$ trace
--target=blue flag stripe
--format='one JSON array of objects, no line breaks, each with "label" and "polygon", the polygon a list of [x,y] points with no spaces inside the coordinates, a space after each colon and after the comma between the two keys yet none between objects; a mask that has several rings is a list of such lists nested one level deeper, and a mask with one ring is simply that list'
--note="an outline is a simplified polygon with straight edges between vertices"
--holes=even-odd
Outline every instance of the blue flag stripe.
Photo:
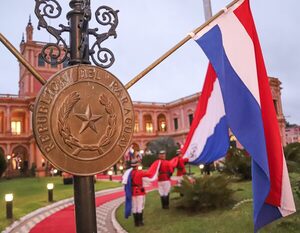
[{"label": "blue flag stripe", "polygon": [[132,195],[131,182],[131,178],[132,170],[128,176],[127,184],[124,186],[125,194],[125,218],[127,218],[131,215],[132,205]]},{"label": "blue flag stripe", "polygon": [[189,163],[197,165],[209,163],[214,161],[217,160],[225,155],[229,147],[229,139],[228,128],[225,116],[220,119],[220,121],[215,127],[214,133],[209,137],[208,138],[204,148],[199,157],[195,160]]}]

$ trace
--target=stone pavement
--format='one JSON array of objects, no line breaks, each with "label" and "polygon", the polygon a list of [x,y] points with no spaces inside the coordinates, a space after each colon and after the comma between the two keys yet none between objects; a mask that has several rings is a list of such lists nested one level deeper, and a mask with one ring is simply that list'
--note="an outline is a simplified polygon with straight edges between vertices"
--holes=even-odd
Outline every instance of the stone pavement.
[{"label": "stone pavement", "polygon": [[115,217],[115,212],[118,207],[124,202],[124,196],[120,198],[116,199],[106,203],[96,208],[97,220],[97,229],[98,233],[125,233],[126,231],[120,226]]},{"label": "stone pavement", "polygon": [[[46,218],[60,210],[68,207],[69,206],[74,204],[73,197],[65,200],[59,201],[53,204],[43,208],[41,208],[25,216],[18,221],[15,222],[4,231],[2,233],[25,233],[30,232],[32,228]],[[97,228],[98,232],[119,233],[124,233],[126,232],[118,223],[115,217],[115,212],[118,206],[124,202],[124,196],[110,201],[105,203],[101,205],[96,208],[97,220]],[[96,193],[96,199],[102,196],[119,192],[124,189],[122,187],[113,189],[100,191]]]}]

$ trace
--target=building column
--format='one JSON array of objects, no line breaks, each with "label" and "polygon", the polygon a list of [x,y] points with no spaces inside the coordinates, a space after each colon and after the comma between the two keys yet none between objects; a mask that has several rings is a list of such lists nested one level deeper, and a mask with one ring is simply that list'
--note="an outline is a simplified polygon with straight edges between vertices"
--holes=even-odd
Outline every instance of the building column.
[{"label": "building column", "polygon": [[153,121],[152,119],[153,123],[153,133],[156,133],[158,130],[157,115],[157,113],[155,112],[153,112],[152,117]]},{"label": "building column", "polygon": [[32,142],[30,143],[29,154],[29,162],[30,160],[29,168],[31,168],[33,163],[35,163],[36,166],[35,159],[35,152],[36,154],[35,149],[35,147],[34,142]]},{"label": "building column", "polygon": [[27,110],[25,113],[25,128],[24,129],[26,134],[29,134],[29,126],[30,122],[29,124],[30,120],[29,117],[30,119],[30,114]]},{"label": "building column", "polygon": [[32,111],[29,111],[29,131],[30,133],[33,129],[32,124],[32,115],[33,115]]},{"label": "building column", "polygon": [[171,120],[172,122],[171,115],[167,113],[166,112],[165,118],[166,116],[166,124],[167,130],[165,131],[170,133],[172,131],[171,128]]},{"label": "building column", "polygon": [[143,116],[142,111],[139,111],[139,132],[144,132],[143,123]]},{"label": "building column", "polygon": [[6,109],[6,117],[7,115],[6,120],[6,131],[7,133],[11,133],[11,109],[9,105]]},{"label": "building column", "polygon": [[6,156],[7,155],[12,155],[11,146],[9,143],[6,145],[6,153],[5,158]]},{"label": "building column", "polygon": [[178,122],[178,129],[183,130],[185,127],[185,120],[183,107],[181,105],[180,112],[180,118],[181,120],[180,121],[182,122]]}]

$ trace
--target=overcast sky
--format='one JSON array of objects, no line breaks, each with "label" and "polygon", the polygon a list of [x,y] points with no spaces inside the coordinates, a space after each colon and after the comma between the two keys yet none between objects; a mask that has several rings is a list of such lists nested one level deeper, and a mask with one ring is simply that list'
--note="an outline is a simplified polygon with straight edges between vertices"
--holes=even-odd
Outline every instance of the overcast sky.
[{"label": "overcast sky", "polygon": [[[194,29],[204,23],[204,16],[202,0],[91,0],[93,13],[100,5],[106,5],[119,10],[119,25],[117,29],[118,39],[110,39],[105,44],[115,54],[116,62],[109,70],[114,74],[125,84],[178,42]],[[300,31],[299,27],[300,17],[299,10],[300,0],[252,0],[251,5],[265,60],[268,75],[279,78],[282,83],[282,92],[283,110],[288,122],[300,124],[300,109],[299,94],[300,80],[299,76],[300,70]],[[169,102],[201,91],[208,61],[200,48],[194,41],[190,41],[182,47],[129,90],[132,100],[139,101]],[[34,13],[35,0],[11,0],[7,1],[1,0],[0,17],[0,31],[18,48],[30,14],[34,28],[34,40],[50,42],[55,40],[43,29],[37,30],[37,19]],[[0,94],[17,94],[19,74],[18,62],[0,42]],[[58,21],[56,20],[48,21],[55,27],[60,23],[67,25],[65,14],[69,11],[68,0],[59,0],[64,10]],[[212,9],[214,14],[230,2],[229,0],[212,0]],[[99,27],[101,32],[105,29],[95,23],[91,23],[90,28]],[[64,38],[68,39],[67,33]]]}]

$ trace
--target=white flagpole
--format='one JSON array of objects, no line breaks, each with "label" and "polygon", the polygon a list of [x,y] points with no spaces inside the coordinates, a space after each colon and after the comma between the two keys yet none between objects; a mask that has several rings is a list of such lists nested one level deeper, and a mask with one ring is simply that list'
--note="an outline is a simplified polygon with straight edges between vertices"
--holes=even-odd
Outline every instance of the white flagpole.
[{"label": "white flagpole", "polygon": [[212,16],[211,0],[203,0],[203,4],[205,19],[205,21],[208,21]]}]

